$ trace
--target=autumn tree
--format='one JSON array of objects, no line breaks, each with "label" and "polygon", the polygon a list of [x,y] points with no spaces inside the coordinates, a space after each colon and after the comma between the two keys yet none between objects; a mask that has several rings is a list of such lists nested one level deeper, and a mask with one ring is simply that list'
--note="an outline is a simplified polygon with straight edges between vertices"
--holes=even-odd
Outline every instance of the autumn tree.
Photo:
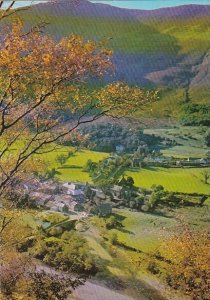
[{"label": "autumn tree", "polygon": [[1,256],[0,273],[0,279],[1,285],[0,296],[2,300],[7,300],[12,299],[17,300],[21,299],[42,300],[63,300],[67,299],[74,289],[85,282],[84,277],[75,275],[74,277],[67,273],[63,272],[52,272],[49,268],[36,267],[28,254],[21,254],[13,250],[13,251],[2,252],[0,258]]},{"label": "autumn tree", "polygon": [[21,9],[14,9],[15,1],[11,1],[5,8],[5,1],[0,1],[0,148],[0,196],[7,189],[18,190],[20,182],[26,180],[29,176],[43,165],[38,155],[51,151],[57,147],[57,143],[74,134],[76,129],[82,124],[92,122],[103,116],[119,118],[140,109],[142,105],[155,98],[156,93],[145,91],[135,87],[130,87],[123,83],[113,83],[98,89],[88,88],[91,80],[112,74],[113,69],[112,58],[112,51],[106,47],[104,43],[86,40],[79,36],[72,35],[57,41],[50,37],[41,33],[41,25],[35,26],[28,31],[24,30],[24,24],[18,19],[6,25],[3,21]]},{"label": "autumn tree", "polygon": [[205,300],[209,299],[209,272],[210,246],[208,233],[203,231],[202,232],[191,230],[188,225],[182,223],[180,227],[177,231],[175,235],[174,233],[164,244],[161,249],[162,254],[168,262],[168,265],[166,267],[166,278],[168,283],[173,287],[177,289],[183,289],[187,294],[191,295],[193,300],[197,300],[201,299]]},{"label": "autumn tree", "polygon": [[54,150],[57,142],[72,134],[82,124],[92,122],[104,115],[118,118],[123,115],[128,115],[145,103],[154,98],[155,93],[147,92],[136,87],[130,87],[122,83],[112,83],[100,89],[90,91],[85,83],[92,78],[101,77],[111,72],[113,67],[111,60],[112,52],[99,42],[87,41],[81,37],[73,35],[56,42],[51,37],[42,35],[36,28],[25,34],[21,20],[16,20],[6,32],[1,31],[0,54],[0,138],[1,150],[0,157],[1,161],[0,168],[0,191],[4,190],[11,182],[20,170],[27,169],[27,161],[32,155]]},{"label": "autumn tree", "polygon": [[1,149],[0,156],[0,194],[8,187],[15,188],[21,179],[25,180],[32,171],[41,168],[42,162],[39,154],[51,151],[57,147],[57,142],[61,142],[69,136],[78,136],[75,131],[81,124],[92,122],[103,116],[119,117],[124,115],[128,115],[155,97],[155,93],[147,92],[136,87],[130,87],[123,83],[112,83],[104,87],[95,90],[88,88],[90,81],[113,73],[112,52],[101,42],[88,41],[79,36],[72,35],[57,41],[41,32],[41,25],[35,26],[28,31],[24,30],[24,25],[21,20],[16,19],[6,25],[3,21],[21,9],[14,9],[15,1],[8,2],[0,1],[0,145]]}]

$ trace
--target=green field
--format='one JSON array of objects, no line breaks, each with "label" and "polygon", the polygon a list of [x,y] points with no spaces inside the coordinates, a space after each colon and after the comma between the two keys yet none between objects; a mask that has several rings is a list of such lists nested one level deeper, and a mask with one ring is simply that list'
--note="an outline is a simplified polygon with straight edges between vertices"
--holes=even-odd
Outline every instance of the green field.
[{"label": "green field", "polygon": [[202,172],[203,168],[191,168],[187,169],[177,168],[164,168],[152,167],[150,168],[143,168],[138,171],[126,171],[124,175],[132,176],[135,182],[136,186],[144,187],[147,188],[151,188],[152,185],[163,185],[166,190],[175,192],[192,193],[210,194],[210,184],[204,184],[201,172]]},{"label": "green field", "polygon": [[[125,175],[133,177],[136,185],[140,187],[150,188],[154,184],[160,184],[164,186],[166,190],[171,191],[177,192],[192,193],[199,193],[210,194],[210,185],[204,184],[202,174],[203,168],[192,168],[188,169],[178,168],[156,168],[152,167],[150,168],[146,168],[139,170],[126,170]],[[88,159],[90,159],[95,162],[97,162],[109,156],[109,154],[100,152],[96,152],[87,150],[81,150],[77,152],[71,157],[67,160],[65,164],[62,166],[56,162],[56,157],[61,154],[66,154],[73,148],[67,147],[61,147],[60,149],[50,153],[44,155],[45,160],[49,163],[49,168],[56,168],[57,173],[57,178],[64,181],[68,181],[91,182],[91,178],[88,172],[84,172],[84,167]]]},{"label": "green field", "polygon": [[171,229],[173,229],[176,223],[174,219],[167,218],[160,216],[153,215],[147,214],[140,212],[131,212],[127,210],[117,210],[116,208],[115,213],[118,214],[125,219],[122,222],[124,230],[120,231],[120,230],[113,229],[112,231],[116,232],[118,237],[119,241],[122,242],[131,247],[133,247],[144,252],[149,252],[156,249],[161,242],[160,238],[162,233],[164,237],[166,230],[167,232]]},{"label": "green field", "polygon": [[45,161],[49,164],[49,168],[56,168],[57,173],[58,172],[57,176],[60,180],[67,181],[92,182],[88,172],[85,172],[83,169],[87,162],[90,158],[93,162],[97,162],[107,157],[108,155],[107,153],[97,152],[85,150],[81,150],[77,152],[71,157],[67,160],[65,164],[62,166],[56,162],[56,157],[61,154],[67,155],[70,150],[71,152],[72,148],[70,147],[60,147],[60,149],[49,153],[47,154],[43,154]]},{"label": "green field", "polygon": [[204,206],[205,207],[200,208],[196,207],[186,207],[180,208],[170,212],[166,210],[162,215],[154,214],[148,214],[141,212],[133,212],[126,209],[114,209],[113,211],[114,215],[120,219],[122,223],[122,228],[108,230],[108,234],[110,235],[114,232],[116,232],[119,241],[131,247],[133,247],[145,253],[148,253],[155,250],[159,246],[163,239],[167,238],[170,234],[176,230],[176,226],[180,225],[178,216],[182,218],[191,227],[196,227],[197,230],[200,227],[206,226],[206,220],[208,217],[208,208]]},{"label": "green field", "polygon": [[[129,256],[131,258],[139,257],[143,260],[142,263],[146,263],[149,257],[147,255],[151,253],[155,253],[163,242],[166,241],[169,236],[175,232],[180,225],[179,218],[183,218],[181,219],[192,228],[198,230],[206,227],[206,221],[208,217],[209,212],[207,207],[198,208],[196,207],[183,207],[170,212],[166,210],[164,211],[162,210],[163,215],[153,214],[147,214],[140,212],[132,212],[125,209],[121,210],[117,209],[114,209],[114,213],[118,218],[122,220],[122,228],[115,229],[109,230],[108,235],[111,236],[115,232],[117,236],[119,242],[130,247],[135,248],[141,251],[141,253],[137,254],[134,252],[128,250],[124,250],[124,254]],[[123,265],[121,268],[123,269]]]},{"label": "green field", "polygon": [[[150,188],[154,184],[159,184],[164,186],[166,190],[170,191],[188,193],[197,193],[210,194],[210,185],[203,183],[202,168],[190,168],[186,169],[180,168],[160,168],[153,167],[149,168],[144,168],[140,170],[126,170],[124,175],[133,176],[136,186]],[[80,150],[76,152],[67,160],[62,167],[56,160],[57,156],[62,154],[67,155],[69,151],[74,151],[74,148],[65,146],[60,146],[57,150],[42,155],[42,157],[46,163],[46,168],[49,169],[55,168],[57,172],[56,178],[65,181],[92,182],[89,173],[84,171],[84,168],[89,158],[94,162],[98,162],[109,156],[111,154],[86,150]],[[196,149],[199,158],[201,156],[202,150],[207,151],[207,148],[203,149],[198,146],[201,140],[201,136],[192,142],[197,146],[189,145],[177,146],[164,151],[169,151],[174,152],[174,156],[180,157],[178,156],[185,157],[183,149],[189,146],[189,150]],[[173,129],[161,129],[153,130],[147,129],[145,133],[160,135],[166,134],[166,131],[169,131],[172,138],[172,131],[174,135]],[[185,143],[189,143],[189,139],[186,139]],[[15,153],[16,148],[14,148],[12,153]],[[178,152],[176,147],[180,147]]]}]

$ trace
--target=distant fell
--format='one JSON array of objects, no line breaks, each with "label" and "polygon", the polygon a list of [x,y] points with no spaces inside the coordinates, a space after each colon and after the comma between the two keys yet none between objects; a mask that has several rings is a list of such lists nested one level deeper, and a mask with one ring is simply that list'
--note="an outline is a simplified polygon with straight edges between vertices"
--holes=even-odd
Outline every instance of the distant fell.
[{"label": "distant fell", "polygon": [[46,28],[46,32],[57,39],[67,36],[73,33],[81,35],[88,39],[98,40],[108,38],[110,47],[114,50],[113,61],[116,67],[115,75],[109,80],[122,80],[140,86],[161,89],[161,100],[157,103],[151,104],[144,113],[156,117],[178,117],[181,112],[181,104],[189,99],[193,103],[210,104],[210,5],[189,5],[151,10],[134,10],[115,7],[100,3],[92,3],[86,0],[55,0],[34,5],[27,11],[21,12],[22,16],[30,26],[42,20],[46,20],[49,24]]},{"label": "distant fell", "polygon": [[121,8],[101,3],[92,3],[87,0],[51,0],[51,1],[38,4],[34,5],[33,8],[35,10],[42,11],[42,13],[46,12],[52,15],[61,16],[75,16],[98,17],[104,17],[127,18],[144,19],[161,18],[186,18],[197,17],[210,16],[210,5],[186,5],[173,7],[169,7],[152,10],[129,9],[125,8]]}]

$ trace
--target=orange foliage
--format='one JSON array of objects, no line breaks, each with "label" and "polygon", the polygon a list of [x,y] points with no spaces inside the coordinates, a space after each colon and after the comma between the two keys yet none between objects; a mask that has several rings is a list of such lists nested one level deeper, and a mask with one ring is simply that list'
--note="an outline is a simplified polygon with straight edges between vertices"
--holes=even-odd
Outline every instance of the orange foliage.
[{"label": "orange foliage", "polygon": [[190,230],[188,226],[182,224],[182,228],[176,234],[172,236],[166,241],[161,250],[165,258],[171,261],[166,270],[168,283],[174,287],[183,289],[192,296],[192,299],[196,300],[200,299],[205,300],[209,299],[209,287],[210,281],[209,272],[210,252],[210,248],[209,237],[207,232],[203,232]]},{"label": "orange foliage", "polygon": [[[0,143],[2,147],[0,170],[0,191],[10,180],[19,171],[32,155],[45,150],[53,143],[63,139],[67,135],[72,134],[80,124],[91,122],[105,115],[118,117],[130,114],[147,102],[156,98],[156,92],[147,92],[136,87],[130,87],[123,83],[113,83],[98,90],[87,89],[87,80],[95,77],[99,78],[113,71],[112,56],[112,51],[106,47],[103,42],[86,41],[82,37],[74,35],[64,38],[57,42],[50,37],[42,34],[36,28],[25,34],[22,21],[17,20],[7,32],[3,34],[0,43]],[[17,142],[19,146],[11,158],[11,149]]]}]

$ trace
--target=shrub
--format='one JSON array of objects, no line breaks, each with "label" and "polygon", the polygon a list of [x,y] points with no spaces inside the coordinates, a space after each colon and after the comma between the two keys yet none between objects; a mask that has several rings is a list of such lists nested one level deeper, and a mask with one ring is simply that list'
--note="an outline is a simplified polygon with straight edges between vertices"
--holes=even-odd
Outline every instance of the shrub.
[{"label": "shrub", "polygon": [[110,243],[113,245],[117,245],[118,243],[118,238],[117,233],[113,232],[110,237]]},{"label": "shrub", "polygon": [[158,267],[155,261],[150,261],[148,264],[147,269],[148,271],[155,275],[159,274],[159,272],[160,272]]}]

